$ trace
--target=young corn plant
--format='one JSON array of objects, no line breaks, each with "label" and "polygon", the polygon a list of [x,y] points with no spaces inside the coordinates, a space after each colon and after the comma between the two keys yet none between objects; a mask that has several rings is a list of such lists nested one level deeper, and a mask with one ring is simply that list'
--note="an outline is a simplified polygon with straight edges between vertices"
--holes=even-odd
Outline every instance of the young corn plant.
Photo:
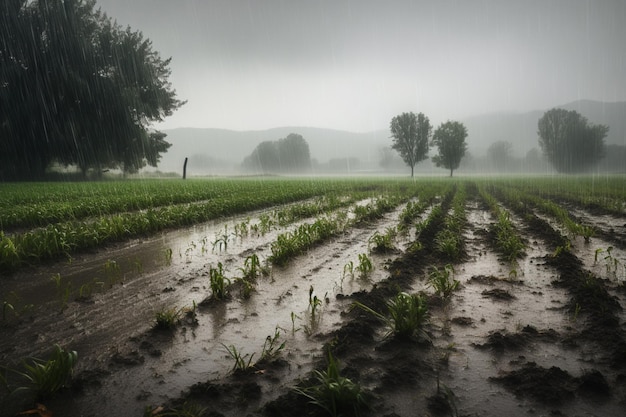
[{"label": "young corn plant", "polygon": [[395,250],[395,246],[393,242],[397,235],[397,228],[388,228],[384,234],[382,234],[377,231],[372,235],[368,241],[369,245],[372,245],[372,250],[379,253],[386,253],[391,252]]},{"label": "young corn plant", "polygon": [[354,275],[354,269],[355,271],[354,262],[352,261],[350,261],[344,265],[343,272],[343,277],[347,276],[345,275],[350,275],[353,279]]},{"label": "young corn plant", "polygon": [[234,372],[238,371],[243,372],[250,370],[254,367],[252,360],[255,354],[256,353],[242,355],[240,351],[237,350],[235,346],[232,345],[228,346],[222,343],[222,345],[227,351],[230,357],[234,360],[234,364],[232,370]]},{"label": "young corn plant", "polygon": [[423,328],[428,318],[428,310],[425,297],[421,295],[412,295],[405,292],[400,292],[393,298],[386,303],[388,315],[384,315],[361,303],[355,301],[354,306],[358,307],[372,314],[384,323],[390,330],[386,337],[393,335],[400,339],[409,339],[418,334],[427,338]]},{"label": "young corn plant", "polygon": [[232,282],[227,278],[225,277],[222,263],[218,261],[217,268],[210,267],[209,271],[210,281],[210,285],[212,292],[213,297],[216,299],[223,299],[227,294],[227,287]]},{"label": "young corn plant", "polygon": [[314,370],[315,384],[304,388],[296,387],[295,391],[309,399],[311,403],[323,409],[333,417],[346,415],[358,416],[363,409],[367,407],[365,391],[359,385],[348,378],[340,375],[339,366],[337,362],[329,351],[327,368],[323,371]]},{"label": "young corn plant", "polygon": [[163,308],[155,314],[155,328],[163,330],[170,330],[177,326],[180,322],[182,310],[174,308]]},{"label": "young corn plant", "polygon": [[314,323],[316,319],[317,309],[321,307],[322,303],[321,299],[319,299],[317,295],[314,294],[314,288],[311,284],[309,292],[309,308],[311,312],[311,318]]},{"label": "young corn plant", "polygon": [[29,360],[23,364],[24,370],[16,372],[27,380],[28,386],[26,389],[33,391],[39,399],[48,398],[52,396],[61,389],[69,385],[78,356],[76,351],[66,351],[58,345],[54,345],[54,350],[51,356],[47,361],[35,358]]},{"label": "young corn plant", "polygon": [[430,274],[429,280],[429,284],[435,291],[437,295],[447,299],[458,287],[460,283],[458,280],[454,279],[454,268],[449,264],[442,269],[434,267]]},{"label": "young corn plant", "polygon": [[359,260],[359,264],[354,268],[359,272],[359,277],[364,278],[366,277],[371,273],[373,269],[373,265],[371,259],[367,256],[368,255],[364,253],[358,255]]},{"label": "young corn plant", "polygon": [[284,341],[280,344],[280,327],[276,326],[274,335],[268,335],[264,343],[261,355],[261,361],[266,360],[270,360],[274,358],[285,348],[286,342]]}]

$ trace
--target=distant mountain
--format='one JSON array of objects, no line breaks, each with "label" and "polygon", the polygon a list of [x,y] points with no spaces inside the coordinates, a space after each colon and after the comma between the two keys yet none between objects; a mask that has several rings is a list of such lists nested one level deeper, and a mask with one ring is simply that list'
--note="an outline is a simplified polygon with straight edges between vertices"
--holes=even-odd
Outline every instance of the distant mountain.
[{"label": "distant mountain", "polygon": [[[328,163],[331,159],[356,158],[361,169],[378,169],[381,156],[381,148],[390,146],[391,142],[388,128],[366,133],[359,133],[311,127],[279,127],[271,129],[256,131],[238,131],[208,128],[179,128],[164,131],[172,147],[163,156],[158,169],[165,172],[172,171],[181,172],[184,158],[189,157],[189,172],[193,175],[200,175],[236,172],[244,158],[250,154],[258,144],[264,141],[274,141],[293,133],[301,134],[309,145],[312,158],[321,163]],[[531,148],[538,148],[537,123],[539,119],[548,109],[518,113],[496,113],[480,115],[462,120],[468,130],[468,148],[474,156],[484,155],[490,144],[500,140],[512,142],[514,155],[523,156]],[[608,125],[610,129],[606,140],[607,144],[626,145],[626,102],[607,103],[588,100],[582,100],[555,107],[577,111],[588,119],[590,123]]]},{"label": "distant mountain", "polygon": [[[463,121],[468,129],[468,142],[471,152],[479,155],[485,153],[491,143],[501,140],[512,142],[514,153],[523,156],[526,152],[534,147],[539,149],[537,130],[538,121],[548,109],[516,114],[512,113],[497,113],[487,114],[471,117]],[[582,100],[555,107],[570,110],[575,110],[588,119],[589,123],[596,124],[603,124],[609,126],[610,130],[605,140],[606,144],[613,144],[626,145],[626,102],[607,103],[588,100]]]}]

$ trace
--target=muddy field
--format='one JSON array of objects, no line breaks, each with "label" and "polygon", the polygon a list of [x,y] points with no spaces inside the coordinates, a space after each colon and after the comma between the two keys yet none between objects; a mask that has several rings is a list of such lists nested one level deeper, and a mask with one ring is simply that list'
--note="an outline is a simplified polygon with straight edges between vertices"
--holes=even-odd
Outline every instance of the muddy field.
[{"label": "muddy field", "polygon": [[[24,357],[45,358],[54,344],[79,352],[71,385],[50,398],[33,398],[29,391],[2,392],[2,416],[12,416],[41,404],[57,416],[130,416],[153,415],[258,416],[329,415],[299,392],[315,383],[313,370],[325,371],[329,354],[338,361],[341,374],[362,387],[365,406],[344,410],[344,415],[399,416],[623,416],[626,398],[625,265],[626,215],[565,200],[554,200],[574,218],[596,229],[593,237],[572,236],[558,221],[529,204],[516,204],[493,191],[525,244],[523,255],[513,262],[503,260],[492,230],[497,220],[471,181],[460,183],[429,201],[425,209],[393,238],[395,249],[380,253],[373,249],[371,237],[399,226],[406,201],[377,219],[352,224],[339,234],[281,266],[271,265],[258,277],[248,298],[236,278],[245,260],[254,253],[265,263],[278,236],[316,219],[308,218],[259,232],[235,233],[239,224],[258,225],[265,210],[167,232],[74,255],[71,262],[61,260],[7,274],[0,282],[2,294],[21,313],[7,314],[0,328],[0,362],[5,370],[18,368]],[[397,338],[383,322],[366,310],[354,306],[355,301],[386,315],[386,303],[400,291],[424,295],[430,316],[420,332],[409,338]],[[464,189],[461,253],[453,260],[434,244],[453,209],[453,198]],[[449,264],[459,285],[448,297],[437,295],[429,281],[433,269],[444,270]],[[212,297],[209,273],[220,262],[232,282],[224,299]],[[155,314],[168,309],[179,311],[179,321],[170,330],[155,327]],[[354,268],[364,253],[372,260],[373,270],[363,273]],[[233,347],[240,354],[246,369],[234,369]],[[17,377],[6,370],[7,385],[15,387]],[[421,202],[419,193],[409,202]]]}]

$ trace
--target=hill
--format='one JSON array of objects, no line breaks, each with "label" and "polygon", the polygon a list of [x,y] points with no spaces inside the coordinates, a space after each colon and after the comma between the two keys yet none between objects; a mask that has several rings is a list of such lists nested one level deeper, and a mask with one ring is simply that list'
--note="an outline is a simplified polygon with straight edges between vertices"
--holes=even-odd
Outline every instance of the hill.
[{"label": "hill", "polygon": [[[327,163],[334,159],[356,158],[359,162],[359,169],[378,169],[381,156],[381,149],[391,145],[390,135],[387,129],[364,133],[359,133],[312,127],[297,127],[293,126],[254,131],[238,131],[209,128],[179,128],[164,131],[173,147],[163,156],[158,170],[181,172],[184,158],[189,157],[189,172],[193,175],[200,175],[236,172],[244,158],[250,154],[258,144],[264,141],[272,141],[286,137],[290,132],[302,135],[309,145],[312,158],[321,163]],[[484,155],[490,144],[500,140],[512,142],[514,155],[523,156],[531,148],[538,148],[537,123],[539,119],[547,109],[530,111],[525,113],[493,113],[471,117],[461,121],[468,127],[468,139],[469,151],[476,156]],[[578,111],[593,124],[605,124],[611,127],[605,143],[626,146],[626,102],[607,103],[588,100],[582,100],[555,107]]]}]

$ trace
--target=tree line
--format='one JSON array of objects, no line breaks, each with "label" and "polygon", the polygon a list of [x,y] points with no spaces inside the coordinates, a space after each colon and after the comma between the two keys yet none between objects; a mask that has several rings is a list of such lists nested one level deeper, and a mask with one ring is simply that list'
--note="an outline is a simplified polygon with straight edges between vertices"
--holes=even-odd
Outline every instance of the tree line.
[{"label": "tree line", "polygon": [[[544,113],[538,122],[539,145],[545,157],[558,173],[584,173],[597,166],[607,153],[604,140],[610,128],[604,125],[594,125],[576,111],[554,108]],[[392,143],[391,148],[397,151],[402,159],[411,169],[411,177],[413,177],[415,165],[428,157],[429,147],[436,146],[439,153],[431,158],[436,166],[450,169],[450,177],[458,167],[467,150],[467,130],[461,122],[449,121],[441,124],[433,134],[429,119],[422,113],[417,114],[409,112],[394,117],[390,123]],[[512,145],[509,141],[502,140],[493,143],[488,150],[488,155],[498,170],[503,172],[507,160],[509,159]]]},{"label": "tree line", "polygon": [[95,10],[95,0],[4,0],[0,10],[0,91],[0,179],[40,179],[52,164],[76,165],[85,176],[90,168],[99,173],[104,169],[118,168],[127,173],[135,172],[146,165],[156,166],[161,156],[170,146],[164,133],[150,129],[151,123],[162,120],[182,105],[168,80],[170,59],[162,59],[142,33],[118,25],[99,10]]}]

